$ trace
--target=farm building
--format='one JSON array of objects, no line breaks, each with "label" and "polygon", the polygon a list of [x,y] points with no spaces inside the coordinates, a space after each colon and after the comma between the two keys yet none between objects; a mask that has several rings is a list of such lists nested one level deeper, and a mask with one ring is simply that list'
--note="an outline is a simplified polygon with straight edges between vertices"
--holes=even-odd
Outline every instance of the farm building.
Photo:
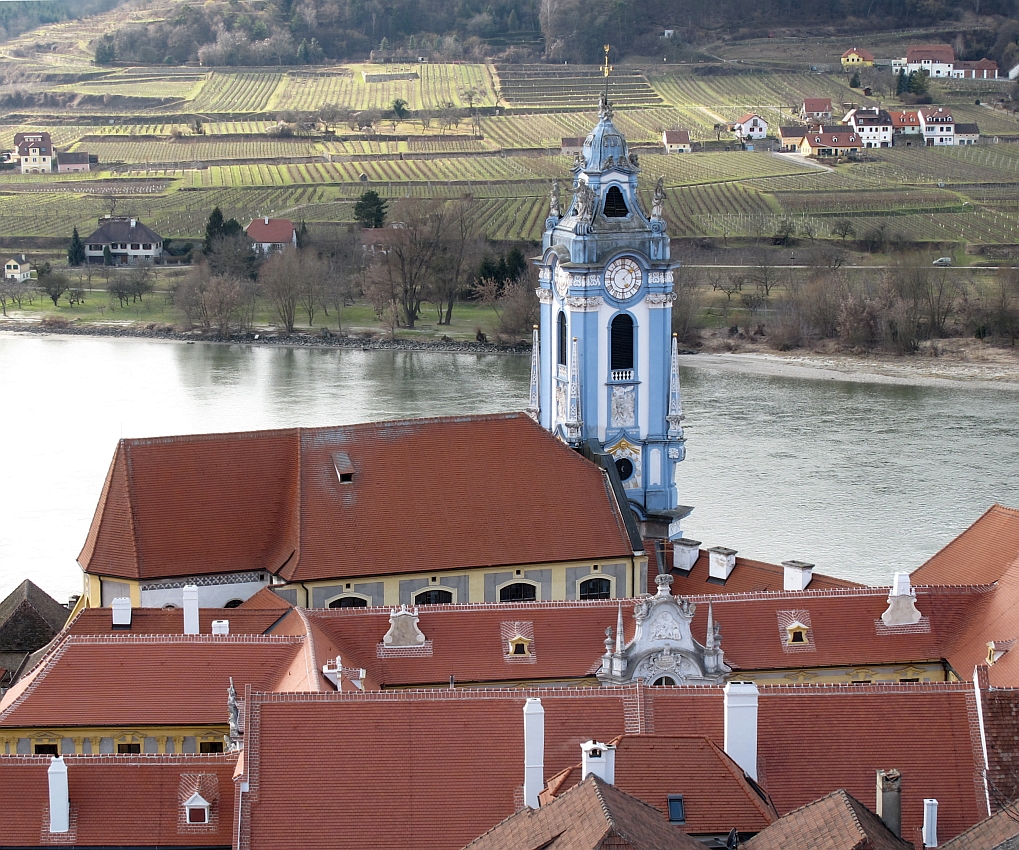
[{"label": "farm building", "polygon": [[844,117],[842,123],[848,125],[860,135],[865,148],[892,147],[893,127],[891,116],[887,111],[876,108],[854,108]]},{"label": "farm building", "polygon": [[998,79],[998,66],[996,62],[985,58],[974,61],[957,60],[952,46],[947,44],[935,44],[933,45],[921,45],[910,48],[902,59],[893,59],[891,63],[892,72],[897,74],[904,70],[906,74],[917,72],[922,72],[932,77],[962,79]]},{"label": "farm building", "polygon": [[63,152],[57,154],[57,173],[87,172],[90,171],[90,162],[88,152],[82,151],[77,152]]},{"label": "farm building", "polygon": [[18,281],[28,281],[31,277],[31,264],[27,261],[26,257],[23,253],[19,258],[10,258],[5,265],[4,274],[4,279],[12,279]]},{"label": "farm building", "polygon": [[844,52],[841,57],[841,62],[844,68],[855,67],[868,67],[874,65],[875,59],[872,53],[867,50],[861,48],[853,47]]},{"label": "farm building", "polygon": [[584,138],[580,137],[562,137],[561,142],[561,153],[564,155],[576,155],[583,152]]},{"label": "farm building", "polygon": [[832,102],[830,98],[805,98],[802,103],[800,111],[800,116],[802,120],[823,122],[832,120]]},{"label": "farm building", "polygon": [[664,131],[662,136],[666,154],[673,153],[690,153],[692,148],[689,131],[685,130],[673,130],[671,131]]},{"label": "farm building", "polygon": [[945,107],[921,107],[918,111],[921,130],[926,146],[955,146],[955,121],[950,109]]},{"label": "farm building", "polygon": [[979,140],[980,133],[978,124],[972,123],[968,124],[958,123],[955,126],[955,141],[956,145],[975,145]]},{"label": "farm building", "polygon": [[812,130],[805,135],[799,149],[805,156],[824,157],[841,156],[859,152],[864,145],[860,137],[855,131],[841,127],[821,127],[816,131]]},{"label": "farm building", "polygon": [[244,231],[253,242],[255,249],[264,255],[273,252],[283,251],[286,247],[297,247],[297,234],[293,223],[288,219],[278,219],[266,217],[253,220]]},{"label": "farm building", "polygon": [[89,263],[103,263],[107,247],[115,265],[135,264],[139,261],[154,261],[162,255],[163,238],[135,218],[108,216],[99,219],[99,228],[85,239],[86,256]]}]

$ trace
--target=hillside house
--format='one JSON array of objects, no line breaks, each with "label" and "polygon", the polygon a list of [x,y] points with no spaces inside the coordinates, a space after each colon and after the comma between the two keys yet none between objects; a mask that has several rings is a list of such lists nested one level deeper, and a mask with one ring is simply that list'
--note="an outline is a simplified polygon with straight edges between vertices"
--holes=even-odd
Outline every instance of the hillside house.
[{"label": "hillside house", "polygon": [[921,132],[925,146],[955,146],[955,122],[949,107],[921,107],[918,111]]},{"label": "hillside house", "polygon": [[136,219],[127,217],[116,217],[107,215],[98,220],[99,227],[85,239],[86,255],[88,263],[103,263],[107,247],[115,265],[127,265],[142,262],[153,262],[161,256],[163,245],[162,237]]},{"label": "hillside house", "polygon": [[795,126],[784,126],[779,128],[778,139],[781,151],[786,152],[798,152],[805,136],[809,129],[801,125]]},{"label": "hillside house", "polygon": [[905,146],[922,145],[922,132],[918,112],[914,110],[894,110],[888,112],[892,122],[892,141],[895,146]]},{"label": "hillside house", "polygon": [[264,255],[281,251],[289,247],[297,247],[297,232],[293,223],[288,219],[263,217],[254,220],[245,228],[245,232],[254,244],[255,250]]},{"label": "hillside house", "polygon": [[25,174],[34,173],[51,173],[53,169],[53,152],[50,134],[46,132],[20,132],[15,134],[15,154],[19,161],[21,173]]},{"label": "hillside house", "polygon": [[845,51],[841,57],[841,63],[844,69],[863,67],[869,67],[874,65],[875,59],[872,53],[865,49],[854,47]]},{"label": "hillside house", "polygon": [[830,98],[805,98],[801,106],[800,115],[801,119],[808,121],[815,121],[823,123],[832,119],[832,102]]},{"label": "hillside house", "polygon": [[666,154],[675,153],[691,153],[692,147],[689,131],[685,130],[668,130],[663,132],[662,138]]},{"label": "hillside house", "polygon": [[27,261],[26,256],[23,254],[18,257],[12,258],[7,261],[4,268],[4,279],[12,279],[21,282],[26,281],[31,279],[31,264]]},{"label": "hillside house", "polygon": [[971,79],[998,79],[998,66],[995,61],[985,58],[973,61],[957,60],[951,45],[945,44],[934,45],[922,45],[910,48],[904,58],[891,60],[891,69],[894,74],[920,72],[936,78]]},{"label": "hillside house", "polygon": [[84,151],[76,152],[59,152],[57,155],[57,169],[58,173],[65,173],[86,172],[90,172],[90,160],[88,152]]},{"label": "hillside house", "polygon": [[758,115],[753,113],[748,113],[728,126],[730,130],[741,141],[761,139],[766,138],[768,130],[768,125],[766,121]]},{"label": "hillside house", "polygon": [[957,123],[955,126],[955,144],[961,146],[978,144],[980,136],[979,126],[974,123]]},{"label": "hillside house", "polygon": [[582,153],[585,139],[581,137],[562,137],[560,151],[562,155],[574,156]]},{"label": "hillside house", "polygon": [[957,60],[954,65],[951,76],[958,79],[998,79],[998,67],[997,62],[986,58],[974,61]]},{"label": "hillside house", "polygon": [[862,139],[856,131],[842,127],[822,127],[806,133],[800,146],[800,152],[806,156],[817,157],[835,157],[858,153],[863,147]]},{"label": "hillside house", "polygon": [[892,146],[893,134],[893,123],[890,115],[886,110],[875,108],[854,108],[849,111],[843,119],[842,123],[850,126],[860,137],[865,148],[883,148]]}]

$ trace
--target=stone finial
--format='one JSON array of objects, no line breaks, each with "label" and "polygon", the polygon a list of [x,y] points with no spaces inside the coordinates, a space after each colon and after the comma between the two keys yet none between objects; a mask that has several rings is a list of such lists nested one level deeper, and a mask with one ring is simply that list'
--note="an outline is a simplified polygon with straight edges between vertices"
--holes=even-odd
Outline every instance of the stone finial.
[{"label": "stone finial", "polygon": [[399,609],[392,609],[390,616],[390,627],[383,639],[383,645],[388,648],[405,647],[418,647],[423,645],[426,639],[419,627],[419,615],[417,607],[411,609],[404,603]]},{"label": "stone finial", "polygon": [[668,573],[660,573],[655,578],[655,582],[658,589],[658,596],[671,596],[671,586],[674,580],[672,575]]}]

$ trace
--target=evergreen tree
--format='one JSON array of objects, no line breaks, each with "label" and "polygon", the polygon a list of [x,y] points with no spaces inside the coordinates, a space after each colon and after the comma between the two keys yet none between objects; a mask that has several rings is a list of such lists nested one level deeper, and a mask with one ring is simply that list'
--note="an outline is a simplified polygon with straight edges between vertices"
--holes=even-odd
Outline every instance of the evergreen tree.
[{"label": "evergreen tree", "polygon": [[108,244],[104,245],[103,254],[103,261],[105,266],[114,266],[114,258],[112,254],[111,250]]},{"label": "evergreen tree", "polygon": [[296,232],[297,248],[303,248],[307,240],[308,230],[305,221],[302,220]]},{"label": "evergreen tree", "polygon": [[906,74],[905,68],[902,68],[897,76],[896,83],[896,96],[899,96],[906,92],[908,88],[908,80]]},{"label": "evergreen tree", "polygon": [[213,250],[215,241],[222,238],[240,233],[243,229],[237,220],[233,218],[225,220],[218,205],[210,215],[206,228],[206,234],[204,242],[204,252],[209,253]]},{"label": "evergreen tree", "polygon": [[383,227],[387,210],[387,202],[379,197],[374,190],[365,191],[356,203],[353,211],[355,219],[365,228],[378,228]]},{"label": "evergreen tree", "polygon": [[67,256],[69,266],[77,267],[82,265],[86,259],[86,251],[85,246],[80,237],[76,227],[74,227],[71,242],[68,248]]},{"label": "evergreen tree", "polygon": [[860,77],[858,72],[854,72],[854,73],[849,83],[849,88],[859,88],[861,83]]},{"label": "evergreen tree", "polygon": [[915,95],[923,95],[928,93],[929,87],[928,75],[924,71],[910,72],[908,87],[908,91]]},{"label": "evergreen tree", "polygon": [[95,64],[100,65],[108,65],[113,63],[116,58],[115,45],[113,39],[107,36],[99,40],[95,48],[94,57]]}]

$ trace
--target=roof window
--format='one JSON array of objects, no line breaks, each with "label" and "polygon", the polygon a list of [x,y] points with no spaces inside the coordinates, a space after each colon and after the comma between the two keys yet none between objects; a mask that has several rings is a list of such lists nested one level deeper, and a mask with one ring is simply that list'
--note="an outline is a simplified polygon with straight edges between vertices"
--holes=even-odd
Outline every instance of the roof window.
[{"label": "roof window", "polygon": [[354,467],[347,453],[343,452],[337,452],[332,455],[334,466],[340,483],[352,483],[354,478]]},{"label": "roof window", "polygon": [[531,640],[521,635],[517,635],[508,640],[508,654],[511,656],[531,656],[530,648]]},{"label": "roof window", "polygon": [[670,823],[679,824],[685,823],[685,805],[683,795],[668,795],[668,814]]},{"label": "roof window", "polygon": [[795,621],[786,627],[787,635],[787,643],[790,645],[802,645],[808,643],[808,627],[799,621]]},{"label": "roof window", "polygon": [[208,824],[210,819],[210,812],[211,804],[206,800],[196,791],[184,803],[186,823],[190,825],[201,825]]}]

